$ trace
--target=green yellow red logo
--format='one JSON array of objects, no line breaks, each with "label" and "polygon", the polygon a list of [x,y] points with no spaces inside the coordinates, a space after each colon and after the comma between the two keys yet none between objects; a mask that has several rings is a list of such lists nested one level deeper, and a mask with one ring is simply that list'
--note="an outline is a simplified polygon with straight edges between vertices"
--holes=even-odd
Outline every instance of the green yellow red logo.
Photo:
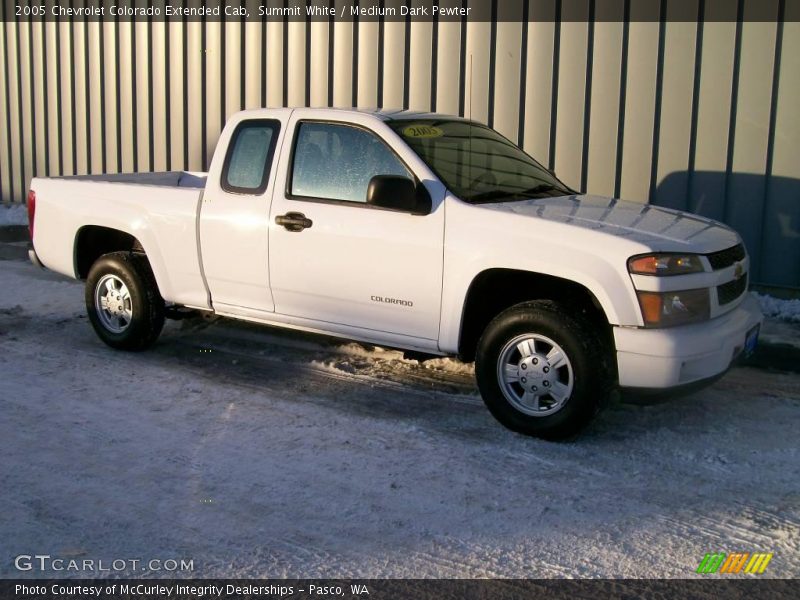
[{"label": "green yellow red logo", "polygon": [[760,574],[764,573],[773,556],[773,553],[752,553],[744,552],[727,554],[722,552],[705,554],[696,571],[697,573],[706,574],[720,573],[721,574],[736,574],[741,573],[756,574]]}]

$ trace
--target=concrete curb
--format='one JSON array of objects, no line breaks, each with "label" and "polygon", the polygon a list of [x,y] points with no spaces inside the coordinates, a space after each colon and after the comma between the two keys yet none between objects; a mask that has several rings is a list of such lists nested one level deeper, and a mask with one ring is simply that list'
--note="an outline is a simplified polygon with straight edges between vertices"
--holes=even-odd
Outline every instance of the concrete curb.
[{"label": "concrete curb", "polygon": [[28,260],[27,248],[29,241],[29,234],[27,226],[0,226],[0,260]]},{"label": "concrete curb", "polygon": [[27,225],[7,225],[5,226],[0,226],[0,242],[12,243],[15,242],[26,242],[30,239]]}]

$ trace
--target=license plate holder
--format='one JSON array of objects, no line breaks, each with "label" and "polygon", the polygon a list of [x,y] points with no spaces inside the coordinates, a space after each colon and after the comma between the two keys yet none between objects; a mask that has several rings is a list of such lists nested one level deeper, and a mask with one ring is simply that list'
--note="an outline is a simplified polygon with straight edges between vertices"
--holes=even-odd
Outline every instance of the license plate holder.
[{"label": "license plate holder", "polygon": [[760,329],[760,325],[756,325],[748,331],[746,336],[744,348],[744,353],[745,357],[751,356],[754,352],[757,346]]}]

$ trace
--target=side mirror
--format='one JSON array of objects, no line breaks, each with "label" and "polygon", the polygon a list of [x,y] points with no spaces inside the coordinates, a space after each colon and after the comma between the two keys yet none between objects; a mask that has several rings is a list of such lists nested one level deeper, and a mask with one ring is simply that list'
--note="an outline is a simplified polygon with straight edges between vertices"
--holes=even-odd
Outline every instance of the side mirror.
[{"label": "side mirror", "polygon": [[420,215],[430,214],[431,209],[431,198],[424,186],[420,184],[418,185],[412,180],[406,177],[393,175],[376,175],[370,180],[367,190],[367,203],[373,206]]}]

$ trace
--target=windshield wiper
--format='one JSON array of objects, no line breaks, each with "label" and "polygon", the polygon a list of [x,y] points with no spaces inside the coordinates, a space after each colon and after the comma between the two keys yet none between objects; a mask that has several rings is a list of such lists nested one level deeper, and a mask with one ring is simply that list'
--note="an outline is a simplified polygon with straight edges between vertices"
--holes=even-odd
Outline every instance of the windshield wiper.
[{"label": "windshield wiper", "polygon": [[524,190],[517,191],[496,189],[474,195],[468,198],[470,202],[487,202],[502,199],[508,199],[531,198],[536,195],[553,191],[560,191],[566,194],[570,192],[552,184],[543,183]]},{"label": "windshield wiper", "polygon": [[552,191],[557,190],[561,191],[561,188],[552,184],[543,183],[517,193],[517,194],[526,196],[531,195],[549,192]]},{"label": "windshield wiper", "polygon": [[485,202],[502,198],[510,198],[518,196],[518,193],[506,190],[495,189],[468,197],[470,202]]}]

